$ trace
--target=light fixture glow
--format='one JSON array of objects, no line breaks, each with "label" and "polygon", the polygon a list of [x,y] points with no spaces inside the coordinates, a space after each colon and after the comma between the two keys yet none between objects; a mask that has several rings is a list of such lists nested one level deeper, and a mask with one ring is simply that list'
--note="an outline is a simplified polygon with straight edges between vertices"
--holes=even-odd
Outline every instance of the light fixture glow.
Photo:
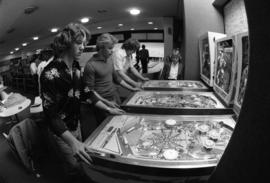
[{"label": "light fixture glow", "polygon": [[87,17],[82,18],[80,19],[81,23],[85,23],[89,22],[89,18]]},{"label": "light fixture glow", "polygon": [[15,52],[11,51],[10,54],[13,54]]},{"label": "light fixture glow", "polygon": [[16,51],[20,50],[18,49],[20,48],[15,48]]},{"label": "light fixture glow", "polygon": [[149,25],[152,25],[154,23],[152,22],[148,22]]},{"label": "light fixture glow", "polygon": [[119,27],[123,26],[123,24],[119,23],[121,24],[118,24]]},{"label": "light fixture glow", "polygon": [[129,30],[133,30],[132,31],[136,29],[132,28]]},{"label": "light fixture glow", "polygon": [[97,27],[97,29],[102,29],[102,27]]},{"label": "light fixture glow", "polygon": [[155,27],[154,30],[158,30],[159,29]]},{"label": "light fixture glow", "polygon": [[22,46],[27,46],[27,43],[22,43]]},{"label": "light fixture glow", "polygon": [[33,37],[33,40],[38,40],[39,38],[40,37],[37,36]]},{"label": "light fixture glow", "polygon": [[58,28],[53,28],[52,27],[51,32],[54,33],[58,31]]},{"label": "light fixture glow", "polygon": [[140,10],[135,8],[131,9],[129,10],[131,11],[129,11],[131,15],[136,15],[140,14]]}]

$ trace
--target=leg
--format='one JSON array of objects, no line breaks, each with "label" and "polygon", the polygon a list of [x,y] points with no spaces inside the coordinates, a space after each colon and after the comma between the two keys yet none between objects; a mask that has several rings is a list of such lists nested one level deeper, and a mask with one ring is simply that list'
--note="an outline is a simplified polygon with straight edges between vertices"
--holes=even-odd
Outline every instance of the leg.
[{"label": "leg", "polygon": [[[69,176],[75,176],[79,174],[79,170],[80,166],[79,162],[74,158],[72,150],[69,145],[65,143],[62,139],[50,131],[48,131],[47,136],[48,141],[50,148],[53,152],[53,155],[56,155],[58,159],[60,159],[63,164],[63,168],[65,173]],[[75,134],[78,135],[80,134]],[[76,135],[75,137],[77,138]]]}]

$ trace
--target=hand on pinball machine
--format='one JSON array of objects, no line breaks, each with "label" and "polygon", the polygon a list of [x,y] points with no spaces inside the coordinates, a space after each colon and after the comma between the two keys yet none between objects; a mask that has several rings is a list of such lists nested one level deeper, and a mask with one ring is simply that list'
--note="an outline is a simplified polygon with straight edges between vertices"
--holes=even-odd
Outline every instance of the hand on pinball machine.
[{"label": "hand on pinball machine", "polygon": [[112,108],[119,108],[120,106],[115,102],[114,101],[110,101],[107,100],[103,102],[108,106]]},{"label": "hand on pinball machine", "polygon": [[145,81],[149,81],[150,79],[146,77],[142,77],[144,78],[141,80]]},{"label": "hand on pinball machine", "polygon": [[134,86],[133,91],[142,91],[142,89],[137,87],[135,87]]},{"label": "hand on pinball machine", "polygon": [[108,112],[111,114],[118,115],[125,114],[125,111],[119,108],[109,108]]},{"label": "hand on pinball machine", "polygon": [[74,155],[75,158],[79,161],[81,160],[90,165],[91,165],[93,161],[92,162],[92,158],[91,158],[88,153],[89,151],[87,145],[79,141],[75,141],[77,142],[73,143],[71,147],[73,151]]}]

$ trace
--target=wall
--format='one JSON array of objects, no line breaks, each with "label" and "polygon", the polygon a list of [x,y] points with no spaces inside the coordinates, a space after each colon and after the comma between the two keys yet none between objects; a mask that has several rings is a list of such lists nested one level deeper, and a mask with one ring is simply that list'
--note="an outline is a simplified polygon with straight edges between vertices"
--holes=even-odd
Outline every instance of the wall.
[{"label": "wall", "polygon": [[172,51],[173,47],[173,18],[171,17],[163,17],[163,21],[164,37],[164,54],[166,55],[170,55]]},{"label": "wall", "polygon": [[224,8],[224,15],[225,29],[225,33],[228,35],[230,35],[244,32],[248,31],[248,27],[246,11],[245,7],[244,0],[231,0]]},{"label": "wall", "polygon": [[215,32],[224,33],[224,25],[222,16],[216,9],[212,4],[213,0],[183,0],[184,2],[183,6],[184,10],[184,14],[183,18],[184,24],[184,50],[185,72],[185,79],[198,80],[199,78],[199,57],[198,42],[198,38],[203,34],[208,31]]}]

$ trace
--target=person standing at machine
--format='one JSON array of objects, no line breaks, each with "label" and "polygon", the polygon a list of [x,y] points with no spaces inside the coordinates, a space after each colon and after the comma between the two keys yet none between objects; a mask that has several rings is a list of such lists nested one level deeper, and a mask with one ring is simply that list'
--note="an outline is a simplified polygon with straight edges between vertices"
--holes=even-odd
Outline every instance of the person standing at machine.
[{"label": "person standing at machine", "polygon": [[79,159],[91,165],[92,158],[89,155],[87,147],[81,140],[80,124],[79,120],[80,116],[80,103],[79,96],[74,91],[75,86],[74,82],[77,75],[73,73],[73,61],[78,60],[83,51],[85,44],[90,38],[90,32],[85,27],[80,24],[74,23],[70,23],[61,31],[55,36],[52,46],[55,57],[44,69],[40,76],[41,90],[41,95],[43,102],[43,109],[45,117],[44,126],[48,128],[47,138],[51,146],[63,161],[64,169],[68,175],[75,176],[80,173]]}]

